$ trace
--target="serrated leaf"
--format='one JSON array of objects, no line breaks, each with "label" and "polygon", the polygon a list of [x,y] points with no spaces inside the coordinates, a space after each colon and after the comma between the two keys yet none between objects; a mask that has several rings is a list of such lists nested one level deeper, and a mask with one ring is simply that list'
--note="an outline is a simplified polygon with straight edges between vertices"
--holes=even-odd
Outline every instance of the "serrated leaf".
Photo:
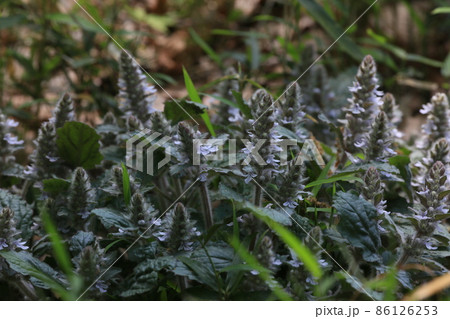
[{"label": "serrated leaf", "polygon": [[155,271],[150,273],[147,273],[139,275],[136,275],[133,279],[131,286],[124,291],[120,293],[120,296],[125,298],[149,292],[157,287],[157,283],[158,275]]},{"label": "serrated leaf", "polygon": [[82,167],[86,169],[91,169],[95,167],[95,165],[100,164],[103,158],[102,154],[100,152],[100,142],[99,144],[100,137],[94,129],[84,123],[76,122],[66,122],[62,128],[57,129],[57,138],[56,142],[59,155],[69,164],[74,168],[78,167]]},{"label": "serrated leaf", "polygon": [[133,226],[129,219],[124,216],[124,214],[118,211],[108,208],[101,208],[97,209],[93,209],[92,214],[96,215],[99,219],[103,226],[108,229],[112,227],[121,228],[129,228],[133,227]]},{"label": "serrated leaf", "polygon": [[333,205],[340,216],[340,221],[337,227],[342,236],[348,240],[352,246],[362,249],[363,258],[369,262],[374,262],[379,261],[380,257],[378,251],[381,246],[381,241],[377,223],[377,215],[376,208],[369,202],[352,193],[338,192],[335,198]]},{"label": "serrated leaf", "polygon": [[95,235],[91,232],[79,231],[70,239],[70,243],[69,250],[75,255],[79,254],[84,248],[88,246],[93,244],[95,240]]},{"label": "serrated leaf", "polygon": [[172,270],[178,265],[176,264],[181,264],[181,262],[177,260],[177,258],[173,256],[164,256],[154,259],[149,259],[145,261],[138,264],[134,269],[134,270],[137,274],[144,273],[148,273],[152,271],[159,271],[163,269]]},{"label": "serrated leaf", "polygon": [[11,194],[5,190],[0,189],[0,209],[5,207],[9,207],[14,213],[14,217],[16,224],[16,228],[21,231],[21,237],[27,241],[31,238],[32,234],[31,226],[32,226],[33,209],[31,205],[27,204],[22,198],[16,195]]},{"label": "serrated leaf", "polygon": [[157,244],[158,246],[157,240],[153,242],[148,244],[144,246],[133,246],[128,252],[128,259],[134,262],[139,262],[145,260],[152,259],[156,258],[157,248]]}]

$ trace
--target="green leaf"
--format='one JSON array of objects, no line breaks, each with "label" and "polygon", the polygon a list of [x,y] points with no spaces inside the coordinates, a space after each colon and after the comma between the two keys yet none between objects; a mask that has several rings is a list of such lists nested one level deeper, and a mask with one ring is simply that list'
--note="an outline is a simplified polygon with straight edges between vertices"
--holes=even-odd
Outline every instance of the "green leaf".
[{"label": "green leaf", "polygon": [[298,135],[290,130],[281,125],[276,125],[278,126],[274,127],[274,131],[276,132],[283,137],[294,140],[298,140]]},{"label": "green leaf", "polygon": [[[335,158],[334,155],[322,170],[317,180],[324,180],[328,173],[331,167],[331,165],[335,162]],[[313,196],[316,197],[320,190],[322,184],[318,185],[315,185],[312,191]]]},{"label": "green leaf", "polygon": [[[181,121],[186,120],[190,120],[192,116],[192,118],[196,118],[205,112],[207,108],[205,105],[191,101],[185,100],[172,100],[164,102],[164,106],[165,104],[164,110],[165,116],[175,124]],[[180,107],[183,109],[181,111]]]},{"label": "green leaf", "polygon": [[58,264],[63,271],[70,279],[73,275],[72,266],[69,254],[68,255],[67,249],[60,236],[57,231],[56,227],[52,221],[49,215],[46,211],[43,211],[41,216],[44,227],[46,231],[49,236],[52,246],[55,259],[57,260]]},{"label": "green leaf", "polygon": [[129,220],[121,213],[115,210],[107,208],[98,208],[100,209],[95,209],[91,212],[99,218],[104,227],[108,229],[112,227],[123,228],[130,228],[133,226]]},{"label": "green leaf", "polygon": [[128,204],[129,206],[131,199],[131,193],[130,180],[129,176],[128,171],[125,165],[123,163],[121,164],[122,168],[122,174],[123,190],[124,200],[127,206]]},{"label": "green leaf", "polygon": [[352,175],[341,176],[343,175],[338,176],[334,176],[327,179],[317,180],[306,185],[305,188],[315,187],[320,186],[324,184],[333,183],[339,181],[357,181],[361,183],[364,183],[361,178],[354,176],[356,175],[350,174]]},{"label": "green leaf", "polygon": [[[186,69],[183,66],[183,72],[185,84],[189,96],[192,101],[200,104],[203,102],[202,101]],[[208,113],[206,111],[199,115],[202,117],[202,118],[211,135],[215,138],[216,134],[210,120]]]},{"label": "green leaf", "polygon": [[240,244],[237,238],[232,238],[231,244],[234,248],[240,257],[251,267],[258,272],[258,274],[260,277],[267,285],[280,300],[287,301],[292,300],[288,293],[285,292],[279,282],[278,283],[269,270],[264,267],[259,263],[255,257],[250,254],[244,246]]},{"label": "green leaf", "polygon": [[398,175],[400,172],[398,168],[392,165],[387,163],[375,162],[370,162],[368,163],[356,164],[352,164],[339,171],[339,173],[334,175],[335,176],[342,176],[343,174],[354,173],[363,172],[367,171],[370,167],[374,167],[384,172]]},{"label": "green leaf", "polygon": [[47,264],[34,257],[29,253],[25,251],[16,252],[14,251],[0,251],[0,256],[4,258],[13,270],[25,276],[30,276],[34,285],[41,288],[47,289],[51,289],[56,293],[57,293],[65,300],[75,300],[76,298],[68,292],[66,288],[67,284],[60,273],[56,271]]},{"label": "green leaf", "polygon": [[210,288],[218,292],[218,286],[214,272],[214,271],[208,262],[204,263],[198,261],[184,256],[179,256],[178,259],[182,262],[193,272],[195,276],[195,280],[210,287]]},{"label": "green leaf", "polygon": [[233,200],[235,207],[237,211],[244,210],[252,213],[260,217],[266,217],[281,224],[289,226],[293,223],[287,212],[270,208],[264,207],[260,207],[256,206],[248,201],[240,194],[236,192],[227,186],[225,184],[221,183],[218,190],[217,199],[226,199]]},{"label": "green leaf", "polygon": [[444,61],[441,71],[442,75],[447,78],[450,78],[450,53],[449,53]]},{"label": "green leaf", "polygon": [[42,181],[43,183],[43,191],[50,194],[50,195],[55,196],[69,189],[70,185],[70,182],[66,180],[57,178],[52,178],[54,179],[46,179]]},{"label": "green leaf", "polygon": [[33,215],[33,210],[32,206],[28,204],[20,197],[16,195],[10,194],[7,190],[0,189],[0,209],[7,207],[11,209],[14,213],[14,217],[16,224],[16,228],[21,231],[21,236],[24,240],[28,241],[31,237],[33,233],[31,227],[33,223],[32,219]]},{"label": "green leaf", "polygon": [[249,119],[252,119],[251,110],[249,106],[245,101],[242,96],[242,93],[234,90],[231,91],[231,92],[237,103],[238,108],[239,108],[244,115]]},{"label": "green leaf", "polygon": [[26,20],[26,18],[24,15],[20,14],[16,15],[11,15],[4,17],[0,17],[0,30],[5,29],[11,28],[23,24],[24,20]]},{"label": "green leaf", "polygon": [[151,272],[149,273],[140,274],[134,276],[130,286],[124,291],[120,293],[120,296],[125,298],[149,292],[157,288],[158,284],[158,276],[157,272]]},{"label": "green leaf", "polygon": [[94,168],[96,164],[100,164],[103,158],[102,154],[100,152],[100,145],[99,143],[100,137],[93,128],[83,123],[77,122],[66,122],[62,128],[57,129],[57,138],[56,142],[58,149],[59,155],[74,168],[78,167],[82,167],[86,169],[90,169]]},{"label": "green leaf", "polygon": [[189,32],[192,38],[208,55],[211,59],[219,65],[221,65],[221,60],[220,58],[214,50],[201,38],[193,28],[189,28]]},{"label": "green leaf", "polygon": [[302,261],[305,267],[314,277],[319,278],[323,276],[322,270],[317,260],[312,252],[293,234],[288,230],[279,224],[268,219],[262,219],[270,228],[275,231],[278,235],[285,243],[289,247],[293,250],[300,261]]},{"label": "green leaf", "polygon": [[[97,33],[103,33],[103,31],[98,25],[91,21],[78,15],[75,19],[73,15],[61,13],[46,14],[46,18],[53,22],[68,25],[73,27],[80,28],[86,31]],[[98,22],[102,22],[99,19]]]},{"label": "green leaf", "polygon": [[345,238],[354,246],[362,249],[363,258],[369,262],[375,262],[381,260],[378,251],[381,246],[381,241],[377,223],[377,213],[374,205],[354,194],[350,193],[345,193],[341,191],[337,193],[333,205],[340,216],[340,221],[338,225],[338,230],[344,238]]},{"label": "green leaf", "polygon": [[[309,13],[326,31],[332,38],[336,40],[344,33],[344,29],[337,23],[317,1],[313,0],[298,0],[300,4],[304,6]],[[343,35],[337,43],[341,46],[344,51],[358,61],[358,62],[362,60],[363,54],[359,46],[357,46],[347,35]]]},{"label": "green leaf", "polygon": [[287,212],[283,210],[273,209],[271,208],[255,206],[255,205],[247,201],[240,205],[236,204],[236,207],[250,212],[258,217],[263,218],[265,217],[280,224],[288,226],[292,225],[292,221]]},{"label": "green leaf", "polygon": [[145,9],[140,7],[135,7],[127,6],[126,9],[129,14],[136,20],[134,21],[140,21],[145,23],[152,28],[158,31],[165,33],[168,31],[168,28],[176,23],[176,19],[169,14],[160,15],[149,13],[147,13]]},{"label": "green leaf", "polygon": [[78,231],[70,240],[70,245],[69,250],[75,255],[79,254],[84,248],[88,246],[93,244],[95,240],[95,236],[92,232]]},{"label": "green leaf", "polygon": [[439,8],[435,8],[432,12],[432,14],[450,14],[450,7],[437,7]]}]

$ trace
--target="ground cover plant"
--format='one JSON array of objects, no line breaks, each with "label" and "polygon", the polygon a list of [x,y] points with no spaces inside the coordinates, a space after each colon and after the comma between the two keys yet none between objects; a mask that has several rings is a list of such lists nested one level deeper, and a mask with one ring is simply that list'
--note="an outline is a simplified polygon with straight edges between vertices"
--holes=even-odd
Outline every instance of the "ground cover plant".
[{"label": "ground cover plant", "polygon": [[[396,127],[400,114],[393,95],[380,92],[374,59],[367,55],[358,68],[346,107],[339,118],[331,120],[324,114],[338,107],[329,102],[316,118],[305,113],[308,92],[295,83],[289,85],[286,94],[277,101],[264,89],[257,89],[248,102],[242,98],[241,89],[244,84],[236,70],[229,70],[227,78],[217,87],[217,111],[211,121],[186,70],[185,75],[190,99],[167,103],[163,113],[152,108],[155,89],[148,85],[141,71],[125,51],[121,56],[119,109],[104,115],[103,123],[94,128],[76,120],[70,95],[65,93],[56,105],[52,118],[41,126],[27,168],[14,162],[14,153],[23,143],[13,134],[17,122],[2,115],[0,249],[2,283],[19,298],[42,299],[178,299],[274,299],[289,300],[402,299],[420,284],[446,273],[449,259],[448,203],[449,103],[446,94],[438,93],[422,109],[429,116],[423,128],[423,139],[417,146],[404,144]],[[163,158],[165,147],[173,154],[168,165],[156,170],[154,175],[125,166],[125,162],[137,154],[125,153],[126,141],[145,129],[171,137],[165,145],[152,139],[147,146],[157,146],[152,158]],[[218,149],[216,145],[194,148],[194,141],[210,135],[221,141],[226,149],[230,140],[248,137],[247,145],[237,143],[239,160],[231,167],[227,161],[212,161],[206,157]],[[310,160],[295,166],[301,146],[318,130],[336,145],[316,141],[325,165]],[[288,138],[298,141],[290,150],[285,165],[280,164],[279,151],[269,140]],[[245,166],[245,156],[256,147],[258,137],[267,139],[258,149],[265,165],[252,162]],[[210,131],[206,134],[186,119],[191,115],[205,123],[201,128]],[[449,295],[443,290],[437,297],[446,299]],[[199,156],[199,163],[194,162],[195,153]],[[189,113],[179,111],[180,105]],[[326,89],[318,86],[313,91]]]},{"label": "ground cover plant", "polygon": [[[40,25],[57,40],[63,37],[65,29],[51,24],[57,20],[71,26],[81,22],[83,43],[89,50],[73,50],[78,43],[64,42],[63,59],[44,57],[51,49],[53,39],[31,53],[55,68],[44,72],[26,71],[35,76],[13,81],[39,104],[44,102],[44,78],[56,72],[81,74],[51,109],[51,118],[38,124],[32,148],[28,147],[32,138],[21,130],[24,122],[31,126],[25,107],[16,110],[10,105],[0,109],[0,298],[18,300],[394,300],[413,299],[450,300],[449,285],[425,285],[445,281],[450,267],[449,198],[450,115],[449,96],[445,90],[435,93],[419,112],[427,117],[417,140],[405,138],[400,125],[403,115],[394,92],[382,92],[386,86],[379,65],[389,72],[398,68],[393,59],[383,54],[376,45],[386,45],[381,36],[373,33],[368,56],[348,38],[342,44],[342,51],[351,56],[354,67],[329,74],[325,63],[312,64],[318,56],[317,46],[309,42],[294,45],[277,38],[285,49],[274,60],[283,67],[281,73],[266,73],[261,60],[272,60],[273,52],[260,59],[254,33],[245,33],[248,56],[233,51],[231,60],[222,59],[193,29],[188,32],[210,58],[220,65],[223,73],[202,87],[193,83],[194,66],[180,69],[188,96],[165,100],[163,111],[155,105],[162,80],[174,81],[165,75],[149,76],[128,51],[121,50],[116,61],[103,50],[111,40],[98,44],[93,40],[99,28],[84,21],[51,12],[42,21],[31,14],[32,25]],[[396,47],[390,46],[391,51],[411,60],[448,72],[446,64],[414,54],[401,55]],[[314,1],[299,1],[323,24],[331,23]],[[12,2],[16,18],[0,20],[0,25],[23,19],[23,7]],[[104,65],[117,65],[118,81],[108,72],[102,74],[100,84],[97,77]],[[10,50],[9,54],[31,68],[34,64]],[[93,108],[99,112],[96,120],[83,116]],[[103,52],[94,59],[84,55],[95,50]],[[261,21],[277,20],[273,16],[260,16]],[[291,82],[307,69],[300,81]],[[73,66],[75,59],[87,63]],[[119,89],[114,98],[111,87]],[[119,15],[112,9],[111,18]]]}]

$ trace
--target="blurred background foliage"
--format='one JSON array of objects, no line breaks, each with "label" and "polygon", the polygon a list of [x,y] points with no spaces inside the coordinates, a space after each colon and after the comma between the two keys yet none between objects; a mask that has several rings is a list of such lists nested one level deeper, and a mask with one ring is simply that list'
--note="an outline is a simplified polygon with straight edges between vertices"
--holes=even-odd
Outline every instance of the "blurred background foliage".
[{"label": "blurred background foliage", "polygon": [[[204,91],[213,86],[210,82],[222,78],[226,67],[231,66],[241,70],[252,86],[261,85],[277,96],[285,85],[299,76],[372,4],[373,0],[224,0],[208,1],[186,0],[77,0],[86,12],[72,0],[1,0],[0,5],[0,106],[5,113],[15,117],[22,123],[22,134],[32,138],[41,122],[49,118],[56,100],[66,91],[72,92],[80,119],[92,123],[101,121],[101,117],[106,111],[116,107],[119,45],[129,50],[158,83],[174,97],[183,97],[186,93],[184,86],[182,67],[187,69],[197,87]],[[379,73],[383,75],[383,91],[394,92],[405,114],[404,127],[409,137],[419,129],[421,118],[417,110],[437,91],[448,91],[450,74],[450,20],[448,0],[380,0],[362,16],[332,48],[318,62],[325,67],[333,85],[343,87],[342,93],[350,85],[357,66],[365,54],[373,55],[379,66]],[[160,90],[157,104],[161,107],[168,96]],[[299,83],[306,85],[312,75],[307,71]],[[340,98],[344,107],[347,98],[344,93]],[[113,41],[106,33],[110,34],[117,42]]]}]

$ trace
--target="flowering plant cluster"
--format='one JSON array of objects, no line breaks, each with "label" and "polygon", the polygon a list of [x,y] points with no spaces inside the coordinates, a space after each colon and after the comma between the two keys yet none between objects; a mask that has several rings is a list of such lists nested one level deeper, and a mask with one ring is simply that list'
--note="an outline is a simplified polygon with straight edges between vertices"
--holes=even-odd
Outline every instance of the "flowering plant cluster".
[{"label": "flowering plant cluster", "polygon": [[[0,112],[0,295],[5,298],[32,300],[320,300],[388,300],[405,298],[418,286],[449,271],[449,174],[450,112],[447,94],[437,93],[421,111],[428,116],[421,134],[425,137],[415,145],[403,141],[399,127],[401,113],[393,95],[381,92],[375,60],[368,55],[362,62],[348,91],[348,105],[341,105],[329,84],[325,68],[317,66],[311,70],[314,82],[288,83],[284,94],[276,98],[261,87],[248,97],[243,97],[245,78],[230,67],[214,95],[219,102],[206,107],[185,73],[190,98],[167,102],[163,112],[154,108],[156,88],[151,86],[131,56],[123,52],[120,61],[118,105],[104,115],[102,124],[92,127],[78,120],[76,108],[70,94],[64,94],[57,103],[51,118],[42,124],[27,162],[23,165],[14,159],[24,143],[17,135],[18,123]],[[325,163],[300,160],[306,139],[313,141]],[[227,158],[211,160],[218,147],[228,149],[240,159],[229,166]],[[269,142],[289,140],[297,143],[289,146],[287,158],[280,158],[279,146]],[[221,145],[196,145],[194,141],[213,136]],[[133,138],[140,154],[128,154],[125,144]],[[124,165],[139,156],[143,169]],[[172,155],[165,166],[158,166],[167,151]],[[448,289],[432,298],[448,299]],[[145,174],[149,165],[156,174]],[[153,132],[157,138],[146,139]]]}]

